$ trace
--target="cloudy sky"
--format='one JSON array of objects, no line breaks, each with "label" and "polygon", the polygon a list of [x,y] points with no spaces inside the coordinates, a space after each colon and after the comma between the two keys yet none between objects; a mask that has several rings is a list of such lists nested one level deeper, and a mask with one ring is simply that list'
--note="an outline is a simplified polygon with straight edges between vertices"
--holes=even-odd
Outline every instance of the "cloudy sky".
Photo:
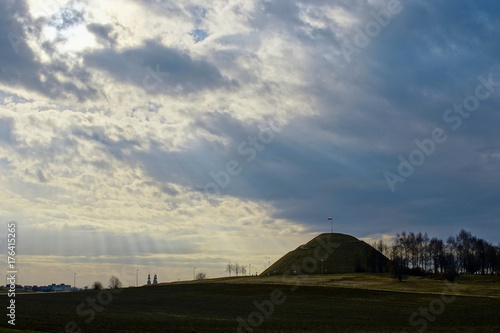
[{"label": "cloudy sky", "polygon": [[[223,276],[227,261],[253,266],[251,270],[261,272],[266,265],[319,233],[331,230],[327,217],[333,216],[335,230],[368,240],[391,237],[402,230],[428,233],[444,239],[464,228],[491,242],[500,243],[500,62],[500,5],[499,1],[295,0],[113,0],[107,1],[3,0],[0,18],[0,220],[17,222],[20,284],[72,283],[75,272],[80,287],[118,274],[127,286],[135,283],[136,269],[143,284],[147,273],[158,274],[161,282],[192,278],[194,267],[212,277]],[[0,232],[5,243],[6,225]]]}]

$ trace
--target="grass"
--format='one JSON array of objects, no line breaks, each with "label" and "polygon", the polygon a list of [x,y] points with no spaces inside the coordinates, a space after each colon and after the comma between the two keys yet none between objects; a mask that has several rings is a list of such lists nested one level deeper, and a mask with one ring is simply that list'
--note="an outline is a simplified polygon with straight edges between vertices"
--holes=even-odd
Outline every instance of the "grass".
[{"label": "grass", "polygon": [[[0,295],[3,294],[7,294],[9,293],[9,289],[4,287],[0,287]],[[25,293],[27,292],[23,289],[16,289],[16,294]]]},{"label": "grass", "polygon": [[37,331],[27,330],[22,330],[12,329],[0,327],[0,333],[35,333],[48,333],[46,332]]},{"label": "grass", "polygon": [[[446,304],[442,312],[426,323],[426,332],[498,332],[500,327],[500,294],[498,290],[500,281],[494,277],[481,282],[481,277],[469,277],[453,285],[454,289],[449,292],[444,281],[420,278],[410,278],[402,283],[396,282],[387,275],[357,274],[338,275],[310,276],[302,280],[298,276],[286,281],[277,277],[251,277],[225,278],[191,282],[163,284],[145,287],[124,289],[109,300],[101,293],[101,299],[106,305],[91,318],[88,305],[80,308],[80,312],[87,311],[83,316],[77,315],[77,307],[89,300],[99,299],[96,291],[51,294],[21,295],[16,296],[16,328],[33,330],[37,332],[64,332],[68,322],[73,322],[84,332],[236,332],[238,327],[237,318],[257,319],[255,302],[269,305],[270,295],[279,291],[286,298],[282,304],[274,305],[274,311],[254,332],[416,332],[424,324],[410,325],[410,316],[417,311],[428,308],[439,300],[443,291],[458,295],[453,302]],[[0,324],[0,332],[17,332],[1,330],[9,326],[5,319]],[[6,304],[7,297],[1,296],[2,306]],[[300,286],[295,288],[299,280]]]},{"label": "grass", "polygon": [[[500,298],[500,277],[495,275],[462,275],[455,284],[446,283],[441,279],[428,278],[424,277],[406,276],[403,282],[399,282],[389,273],[379,274],[352,273],[348,274],[333,274],[302,276],[271,276],[255,278],[256,277],[241,277],[221,278],[202,281],[202,283],[255,284],[278,285],[283,285],[320,286],[325,287],[348,288],[394,292],[420,293],[431,294],[441,294],[447,285],[452,286],[452,294],[459,296],[494,297]],[[200,283],[200,281],[190,281],[185,283]]]}]

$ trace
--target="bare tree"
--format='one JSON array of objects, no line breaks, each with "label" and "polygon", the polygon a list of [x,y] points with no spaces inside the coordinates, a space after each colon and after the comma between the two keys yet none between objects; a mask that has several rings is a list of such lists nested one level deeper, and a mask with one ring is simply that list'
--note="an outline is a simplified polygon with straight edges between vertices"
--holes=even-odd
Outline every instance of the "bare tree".
[{"label": "bare tree", "polygon": [[233,264],[232,265],[230,261],[226,267],[226,272],[230,273],[229,274],[229,278],[231,275],[231,274],[233,271],[235,267]]},{"label": "bare tree", "polygon": [[206,279],[206,274],[204,272],[200,272],[196,274],[196,280],[202,280]]},{"label": "bare tree", "polygon": [[[430,239],[427,233],[407,233],[397,234],[394,240],[391,256],[392,259],[398,257],[404,270],[416,274],[423,274],[427,272],[441,273],[446,275],[448,280],[453,281],[457,274],[492,274],[499,271],[500,266],[497,252],[498,247],[496,247],[486,241],[471,234],[471,232],[462,229],[456,237],[450,236],[445,242],[435,237]],[[375,244],[378,250],[382,247],[378,244]]]},{"label": "bare tree", "polygon": [[244,265],[242,266],[241,267],[241,275],[243,276],[247,274],[247,270],[245,265]]},{"label": "bare tree", "polygon": [[379,252],[388,257],[389,256],[389,252],[388,245],[384,243],[382,239],[381,238],[378,242],[374,243],[373,247],[377,249]]},{"label": "bare tree", "polygon": [[444,245],[443,241],[435,237],[433,237],[430,241],[428,247],[429,254],[432,260],[432,261],[434,268],[434,272],[438,274],[438,268],[441,273],[443,272],[444,264],[445,253],[444,250]]},{"label": "bare tree", "polygon": [[115,276],[111,276],[109,280],[108,288],[109,287],[111,289],[117,289],[122,287],[122,282]]},{"label": "bare tree", "polygon": [[487,267],[487,258],[486,253],[487,247],[489,244],[484,240],[479,238],[475,240],[474,244],[475,260],[474,259],[475,264],[474,266],[477,272],[478,271],[479,271],[484,275],[486,271]]},{"label": "bare tree", "polygon": [[395,277],[397,278],[399,282],[402,282],[404,269],[404,263],[401,257],[396,255],[393,259],[391,270]]},{"label": "bare tree", "polygon": [[496,263],[495,267],[497,275],[500,275],[500,243],[496,248],[497,255],[496,256]]},{"label": "bare tree", "polygon": [[473,270],[472,267],[472,249],[474,240],[472,234],[464,229],[462,229],[456,237],[456,246],[457,258],[459,262],[459,268],[462,274],[463,273],[467,272],[471,274]]},{"label": "bare tree", "polygon": [[493,274],[498,271],[497,263],[498,259],[497,254],[497,247],[491,244],[488,244],[486,248],[486,254],[487,262],[490,274]]},{"label": "bare tree", "polygon": [[101,290],[103,287],[102,283],[99,281],[94,281],[94,282],[91,287],[94,290]]},{"label": "bare tree", "polygon": [[241,266],[237,263],[235,263],[234,268],[234,270],[237,277],[238,275],[239,274],[241,270]]},{"label": "bare tree", "polygon": [[404,269],[408,268],[409,256],[410,251],[409,248],[408,239],[405,231],[403,231],[401,235],[397,234],[392,247],[391,256],[391,260],[397,260],[399,266],[400,266]]}]

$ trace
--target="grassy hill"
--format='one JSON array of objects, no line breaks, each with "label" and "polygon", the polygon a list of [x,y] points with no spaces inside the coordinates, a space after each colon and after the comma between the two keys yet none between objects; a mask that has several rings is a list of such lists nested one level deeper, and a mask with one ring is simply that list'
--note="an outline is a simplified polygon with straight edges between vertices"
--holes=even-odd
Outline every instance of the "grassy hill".
[{"label": "grassy hill", "polygon": [[317,236],[307,243],[286,254],[263,272],[261,276],[289,274],[293,275],[310,274],[321,274],[323,269],[323,274],[336,274],[343,273],[387,271],[387,263],[390,261],[385,256],[368,244],[352,236],[338,233],[325,233]]}]

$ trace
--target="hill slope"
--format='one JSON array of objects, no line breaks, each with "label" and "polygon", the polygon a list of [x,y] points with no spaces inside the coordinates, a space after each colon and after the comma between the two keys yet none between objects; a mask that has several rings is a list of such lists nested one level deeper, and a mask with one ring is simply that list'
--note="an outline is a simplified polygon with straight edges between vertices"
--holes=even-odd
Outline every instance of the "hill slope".
[{"label": "hill slope", "polygon": [[286,254],[263,272],[260,276],[290,274],[321,274],[323,268],[323,274],[366,272],[386,272],[389,259],[371,246],[364,242],[352,236],[338,233],[325,233],[317,236],[307,243]]}]

